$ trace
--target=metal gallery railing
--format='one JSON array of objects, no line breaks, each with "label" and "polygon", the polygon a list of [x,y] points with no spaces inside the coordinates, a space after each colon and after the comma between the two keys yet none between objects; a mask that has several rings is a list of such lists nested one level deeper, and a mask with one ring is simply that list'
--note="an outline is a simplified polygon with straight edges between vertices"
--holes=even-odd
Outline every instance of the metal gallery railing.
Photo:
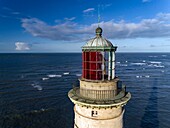
[{"label": "metal gallery railing", "polygon": [[117,97],[125,95],[126,91],[126,87],[123,85],[122,84],[122,88],[118,88],[117,90],[94,90],[86,89],[82,89],[79,87],[73,87],[73,89],[78,96],[83,97],[87,99],[100,100],[106,100],[113,99]]},{"label": "metal gallery railing", "polygon": [[79,92],[79,94],[84,97],[85,97],[98,100],[109,99],[115,96],[117,92],[117,90],[96,90],[82,89],[80,87]]}]

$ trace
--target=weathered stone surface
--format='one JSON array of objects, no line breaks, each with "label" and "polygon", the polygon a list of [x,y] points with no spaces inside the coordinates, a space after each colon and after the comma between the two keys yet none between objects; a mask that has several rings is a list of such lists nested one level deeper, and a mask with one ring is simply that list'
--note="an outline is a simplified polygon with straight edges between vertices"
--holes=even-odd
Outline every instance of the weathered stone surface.
[{"label": "weathered stone surface", "polygon": [[[76,105],[75,106],[74,110],[75,112],[75,124],[74,128],[122,128],[123,126],[123,118],[124,110],[122,110],[122,107],[115,108],[97,109],[99,108],[95,109],[87,108]],[[92,115],[92,110],[95,114],[97,111],[97,114],[96,115]]]}]

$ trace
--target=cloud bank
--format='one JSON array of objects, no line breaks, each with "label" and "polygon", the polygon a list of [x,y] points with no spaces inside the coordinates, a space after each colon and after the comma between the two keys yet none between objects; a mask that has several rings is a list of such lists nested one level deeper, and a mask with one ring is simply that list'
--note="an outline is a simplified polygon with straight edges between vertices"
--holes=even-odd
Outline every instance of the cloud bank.
[{"label": "cloud bank", "polygon": [[29,50],[30,50],[30,45],[26,43],[22,42],[16,42],[15,45],[16,46],[16,50],[20,51]]},{"label": "cloud bank", "polygon": [[[154,18],[148,19],[143,19],[140,21],[136,23],[137,22],[127,22],[123,20],[117,22],[113,20],[107,21],[103,21],[99,24],[103,29],[103,33],[106,38],[115,39],[139,38],[153,38],[166,37],[170,37],[170,13],[158,13]],[[43,21],[39,19],[35,18],[25,18],[20,22],[22,22],[22,26],[25,30],[31,34],[36,37],[40,37],[49,39],[53,40],[72,41],[82,41],[94,36],[94,31],[98,25],[98,23],[96,23],[89,25],[82,25],[71,21],[67,21],[63,23],[59,23],[55,25],[49,25]]]}]

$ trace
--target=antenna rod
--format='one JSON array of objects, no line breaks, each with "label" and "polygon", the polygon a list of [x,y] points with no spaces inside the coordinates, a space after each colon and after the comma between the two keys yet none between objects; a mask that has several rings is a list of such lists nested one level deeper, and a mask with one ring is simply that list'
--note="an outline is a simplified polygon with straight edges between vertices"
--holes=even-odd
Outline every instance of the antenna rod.
[{"label": "antenna rod", "polygon": [[100,18],[100,14],[99,9],[100,5],[98,5],[98,26],[99,28]]}]

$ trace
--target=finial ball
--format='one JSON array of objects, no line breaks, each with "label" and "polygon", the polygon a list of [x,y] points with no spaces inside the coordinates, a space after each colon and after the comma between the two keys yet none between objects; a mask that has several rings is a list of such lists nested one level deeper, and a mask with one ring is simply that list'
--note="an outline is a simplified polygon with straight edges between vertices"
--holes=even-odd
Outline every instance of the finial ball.
[{"label": "finial ball", "polygon": [[96,34],[99,35],[97,34],[101,35],[102,33],[102,28],[98,27],[96,30]]}]

